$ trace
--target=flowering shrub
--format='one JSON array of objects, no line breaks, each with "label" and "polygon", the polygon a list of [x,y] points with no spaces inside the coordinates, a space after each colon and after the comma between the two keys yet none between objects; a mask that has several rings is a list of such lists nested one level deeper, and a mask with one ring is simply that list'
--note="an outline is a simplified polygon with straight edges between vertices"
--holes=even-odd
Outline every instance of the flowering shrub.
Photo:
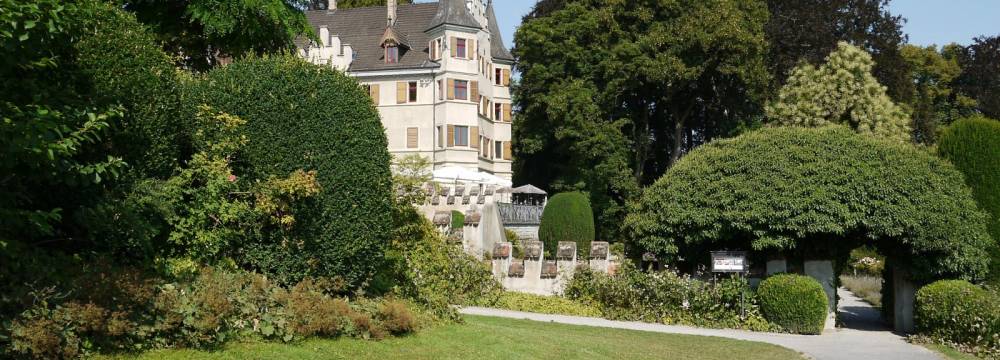
[{"label": "flowering shrub", "polygon": [[745,279],[737,277],[726,278],[715,281],[705,281],[671,271],[645,273],[638,270],[629,262],[625,262],[615,275],[594,272],[584,268],[578,269],[566,287],[565,296],[597,307],[606,318],[622,320],[654,322],[725,328],[735,328],[762,331],[775,330],[774,326],[768,323],[760,314],[756,298]]}]

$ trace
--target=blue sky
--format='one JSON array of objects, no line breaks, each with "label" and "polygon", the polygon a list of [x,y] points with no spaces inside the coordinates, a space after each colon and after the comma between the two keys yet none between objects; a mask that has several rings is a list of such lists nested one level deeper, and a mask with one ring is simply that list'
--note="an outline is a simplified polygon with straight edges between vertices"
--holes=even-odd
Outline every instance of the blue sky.
[{"label": "blue sky", "polygon": [[[1000,0],[893,0],[890,4],[890,12],[904,16],[908,20],[903,29],[909,36],[909,43],[920,45],[943,44],[954,42],[962,44],[969,44],[973,38],[982,35],[1000,35]],[[536,0],[493,0],[503,38],[508,47],[513,47],[513,34],[523,15],[529,12]]]}]

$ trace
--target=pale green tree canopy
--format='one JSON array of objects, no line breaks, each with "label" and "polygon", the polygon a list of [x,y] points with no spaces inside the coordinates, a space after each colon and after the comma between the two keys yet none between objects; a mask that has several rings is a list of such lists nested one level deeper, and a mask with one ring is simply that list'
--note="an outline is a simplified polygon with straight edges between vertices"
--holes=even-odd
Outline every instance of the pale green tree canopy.
[{"label": "pale green tree canopy", "polygon": [[886,88],[879,83],[872,74],[874,63],[870,55],[859,48],[841,41],[835,51],[828,56],[826,62],[818,67],[807,64],[800,65],[793,71],[786,84],[779,92],[778,99],[766,107],[766,112],[772,124],[811,127],[818,127],[834,124],[846,125],[858,132],[901,141],[909,141],[911,137],[908,114],[887,95]]}]

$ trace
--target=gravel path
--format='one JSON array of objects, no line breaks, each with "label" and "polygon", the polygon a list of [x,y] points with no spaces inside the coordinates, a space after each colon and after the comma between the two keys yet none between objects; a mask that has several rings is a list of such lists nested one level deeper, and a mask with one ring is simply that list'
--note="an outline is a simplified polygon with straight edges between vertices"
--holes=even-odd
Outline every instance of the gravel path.
[{"label": "gravel path", "polygon": [[895,334],[881,324],[878,311],[849,291],[842,288],[837,290],[840,297],[839,309],[845,327],[827,331],[822,335],[816,336],[753,332],[736,330],[710,329],[681,326],[633,322],[615,321],[595,318],[529,313],[486,308],[468,307],[459,310],[463,314],[501,317],[570,324],[689,335],[713,336],[769,343],[782,346],[798,351],[815,360],[863,360],[868,359],[891,360],[942,360],[937,354],[925,348],[907,343],[903,337]]}]

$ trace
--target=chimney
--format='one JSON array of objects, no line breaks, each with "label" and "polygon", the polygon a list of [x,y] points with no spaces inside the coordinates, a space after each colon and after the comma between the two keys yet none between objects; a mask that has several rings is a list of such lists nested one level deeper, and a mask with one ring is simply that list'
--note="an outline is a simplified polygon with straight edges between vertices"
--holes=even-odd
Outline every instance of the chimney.
[{"label": "chimney", "polygon": [[397,0],[387,0],[387,26],[392,26],[395,24],[397,17]]},{"label": "chimney", "polygon": [[337,9],[337,0],[327,0],[327,5],[328,3],[327,9],[328,11],[332,11]]}]

